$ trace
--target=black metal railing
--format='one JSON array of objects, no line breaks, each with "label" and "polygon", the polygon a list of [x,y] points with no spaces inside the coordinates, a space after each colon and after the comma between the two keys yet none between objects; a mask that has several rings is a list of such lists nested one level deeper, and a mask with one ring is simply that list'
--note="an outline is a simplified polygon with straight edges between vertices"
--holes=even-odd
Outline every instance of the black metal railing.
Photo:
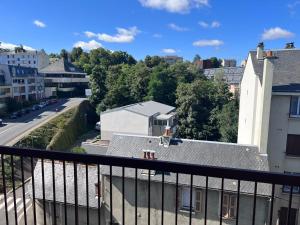
[{"label": "black metal railing", "polygon": [[[150,160],[99,155],[80,154],[5,147],[0,146],[1,164],[1,175],[0,224],[44,224],[123,224],[149,224],[158,224],[157,219],[153,217],[153,209],[160,212],[159,224],[209,224],[218,220],[218,224],[227,223],[228,217],[224,215],[224,208],[229,207],[230,224],[276,224],[276,220],[285,225],[295,224],[293,204],[293,198],[299,198],[293,192],[295,188],[300,187],[300,176],[296,175],[206,166],[155,160]],[[184,203],[189,205],[189,209],[184,211],[179,204],[182,199],[180,176],[185,179],[185,187],[189,188],[189,196]],[[250,207],[248,221],[241,221],[241,207]],[[203,199],[193,190],[200,177],[205,182],[197,188],[203,193]],[[290,185],[290,193],[284,195],[281,190],[282,185]],[[219,202],[213,206],[214,200],[209,197],[216,193],[220,194]],[[279,218],[278,210],[282,209],[282,203],[287,209],[287,213]],[[234,180],[236,190],[226,189],[228,182]],[[219,178],[219,188],[211,187],[210,182]],[[263,215],[257,210],[261,203],[267,209]],[[155,193],[151,192],[152,185],[159,185],[159,191]],[[251,185],[252,194],[243,190],[245,185]],[[196,212],[195,200],[200,207],[204,209],[200,213]],[[267,185],[267,191],[262,192],[259,185]],[[226,197],[228,193],[235,196],[232,201]],[[98,183],[93,192],[91,182]],[[145,177],[138,173],[142,170],[147,172]],[[74,193],[68,193],[70,186],[72,186]],[[141,181],[144,185],[143,190],[139,190]],[[132,192],[132,201],[126,197]],[[153,175],[152,171],[159,171],[159,175]],[[164,196],[170,196],[174,189],[174,194],[172,198]],[[119,186],[116,178],[120,179],[121,185]],[[241,198],[248,199],[241,204]],[[129,213],[125,207],[132,207]],[[129,170],[133,170],[132,175],[128,175]],[[98,196],[90,196],[95,192]],[[119,210],[113,209],[120,206]],[[50,173],[47,168],[51,167]],[[114,198],[121,195],[119,199]],[[42,183],[37,183],[40,179]],[[173,203],[172,207],[168,206]],[[159,206],[155,203],[159,202]],[[218,215],[217,219],[214,215]]]}]

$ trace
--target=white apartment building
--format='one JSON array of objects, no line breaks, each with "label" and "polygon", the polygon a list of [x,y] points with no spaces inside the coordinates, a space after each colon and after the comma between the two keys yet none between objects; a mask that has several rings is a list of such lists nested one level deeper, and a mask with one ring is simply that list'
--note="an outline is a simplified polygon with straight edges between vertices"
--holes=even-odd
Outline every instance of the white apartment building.
[{"label": "white apartment building", "polygon": [[45,67],[50,63],[48,55],[46,54],[44,50],[38,51],[34,50],[34,51],[30,50],[26,50],[22,48],[17,49],[19,50],[5,51],[1,51],[0,54],[0,64],[4,64],[11,65],[29,67],[34,68],[41,69]]},{"label": "white apartment building", "polygon": [[44,98],[44,80],[42,76],[38,74],[37,68],[23,67],[19,66],[7,65],[0,64],[0,99],[2,99],[10,97],[20,101],[27,100],[35,100],[39,99]]},{"label": "white apartment building", "polygon": [[[238,136],[238,143],[258,146],[259,152],[268,156],[270,171],[285,173],[300,173],[300,73],[300,50],[296,48],[267,51],[265,51],[263,43],[260,43],[256,51],[250,51],[247,60],[243,77],[241,84],[239,123]],[[276,186],[275,199],[274,218],[277,218],[277,224],[284,224],[287,218],[289,193],[292,188],[289,186]],[[300,199],[299,195],[294,195],[290,215],[291,220],[290,224],[300,224]],[[300,194],[300,187],[294,187],[292,191],[296,194]]]}]

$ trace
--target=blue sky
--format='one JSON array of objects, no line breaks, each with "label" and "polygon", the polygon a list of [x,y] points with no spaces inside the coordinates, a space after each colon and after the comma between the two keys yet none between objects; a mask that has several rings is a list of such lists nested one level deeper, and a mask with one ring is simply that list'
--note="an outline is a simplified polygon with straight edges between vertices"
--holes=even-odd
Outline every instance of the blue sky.
[{"label": "blue sky", "polygon": [[176,54],[190,60],[197,54],[204,58],[214,56],[222,58],[236,58],[239,62],[246,57],[249,50],[255,48],[259,41],[264,40],[266,48],[282,48],[287,41],[294,41],[296,46],[300,46],[299,36],[300,32],[300,1],[296,0],[250,0],[124,0],[51,0],[46,1],[38,0],[21,1],[17,0],[1,0],[0,5],[0,41],[4,43],[21,44],[37,49],[43,48],[48,52],[58,52],[63,48],[70,50],[74,45],[83,46],[86,50],[100,46],[113,50],[124,50],[131,54],[138,59],[142,59],[147,55],[157,55]]}]

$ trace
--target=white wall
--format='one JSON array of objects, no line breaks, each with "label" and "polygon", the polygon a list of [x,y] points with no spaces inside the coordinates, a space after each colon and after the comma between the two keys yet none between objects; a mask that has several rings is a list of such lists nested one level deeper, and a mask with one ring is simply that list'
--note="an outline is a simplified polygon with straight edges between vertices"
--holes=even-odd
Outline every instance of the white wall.
[{"label": "white wall", "polygon": [[240,95],[239,123],[238,132],[238,144],[254,144],[254,133],[257,110],[257,103],[258,105],[257,99],[258,89],[260,89],[260,83],[259,79],[254,72],[252,61],[249,54],[248,58],[241,84]]},{"label": "white wall", "polygon": [[132,134],[145,135],[149,135],[149,119],[148,117],[131,112],[124,110],[119,110],[113,112],[105,113],[101,114],[101,139],[104,140],[111,140],[113,133],[123,133]]}]

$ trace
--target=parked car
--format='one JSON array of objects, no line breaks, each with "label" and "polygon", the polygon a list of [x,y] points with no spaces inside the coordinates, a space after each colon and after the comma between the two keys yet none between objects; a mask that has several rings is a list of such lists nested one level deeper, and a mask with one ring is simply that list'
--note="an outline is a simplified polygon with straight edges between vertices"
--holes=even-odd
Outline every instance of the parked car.
[{"label": "parked car", "polygon": [[58,100],[56,99],[52,99],[50,100],[51,104],[54,104],[58,102]]},{"label": "parked car", "polygon": [[15,112],[11,114],[9,118],[12,119],[16,119],[18,116],[17,112]]},{"label": "parked car", "polygon": [[0,117],[0,126],[2,126],[3,125],[3,121]]},{"label": "parked car", "polygon": [[38,105],[41,110],[43,108],[48,105],[44,102],[42,102]]},{"label": "parked car", "polygon": [[101,121],[100,121],[96,123],[95,128],[96,130],[100,131],[101,129]]},{"label": "parked car", "polygon": [[33,105],[32,107],[32,111],[35,111],[39,109],[39,106],[37,105]]}]

